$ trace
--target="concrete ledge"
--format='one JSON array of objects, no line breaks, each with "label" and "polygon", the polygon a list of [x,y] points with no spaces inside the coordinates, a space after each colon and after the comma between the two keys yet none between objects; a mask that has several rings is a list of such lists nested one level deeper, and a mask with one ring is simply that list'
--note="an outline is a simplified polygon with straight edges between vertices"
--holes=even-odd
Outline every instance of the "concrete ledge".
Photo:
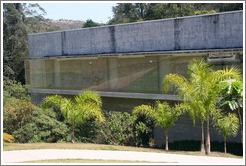
[{"label": "concrete ledge", "polygon": [[[232,52],[243,51],[243,48],[232,48],[230,49],[215,49],[197,50],[190,50],[172,51],[163,51],[145,52],[141,52],[121,53],[100,54],[96,54],[76,55],[78,54],[74,55],[58,56],[53,56],[35,57],[30,57],[25,59],[51,59],[66,58],[91,57],[108,57],[113,56],[117,57],[124,56],[128,56],[145,55],[170,55],[170,54],[174,56],[180,56],[180,54],[202,54],[213,52]],[[193,55],[189,55],[191,56]]]},{"label": "concrete ledge", "polygon": [[[145,99],[162,100],[180,101],[181,101],[177,95],[163,94],[157,94],[139,93],[135,93],[117,92],[110,92],[96,91],[98,92],[100,96],[105,97],[126,98],[141,99]],[[51,89],[39,89],[29,88],[26,90],[30,93],[36,93],[49,94],[53,94],[70,95],[77,95],[82,92],[84,91],[80,90],[69,90]]]}]

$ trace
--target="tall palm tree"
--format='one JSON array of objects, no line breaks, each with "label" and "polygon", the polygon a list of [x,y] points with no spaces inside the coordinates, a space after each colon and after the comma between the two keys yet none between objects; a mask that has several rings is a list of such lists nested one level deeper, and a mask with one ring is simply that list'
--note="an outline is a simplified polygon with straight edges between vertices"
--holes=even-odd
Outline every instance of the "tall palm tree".
[{"label": "tall palm tree", "polygon": [[184,101],[184,103],[190,105],[189,111],[194,123],[196,117],[200,118],[201,122],[201,151],[204,151],[204,137],[203,124],[205,120],[207,122],[206,131],[206,146],[205,150],[206,154],[210,155],[210,139],[209,124],[211,116],[218,111],[217,102],[219,95],[219,82],[229,79],[234,78],[238,78],[238,71],[233,68],[229,70],[229,69],[214,71],[209,63],[204,61],[200,61],[193,59],[188,65],[188,79],[181,75],[177,74],[170,74],[166,76],[163,80],[163,87],[164,91],[169,91],[170,86],[174,86],[178,94]]}]

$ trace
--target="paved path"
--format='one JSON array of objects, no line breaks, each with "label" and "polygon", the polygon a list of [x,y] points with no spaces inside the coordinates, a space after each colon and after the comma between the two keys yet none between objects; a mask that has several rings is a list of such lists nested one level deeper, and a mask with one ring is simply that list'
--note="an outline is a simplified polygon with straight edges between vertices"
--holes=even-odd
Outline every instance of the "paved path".
[{"label": "paved path", "polygon": [[122,160],[135,161],[140,161],[163,162],[185,164],[191,163],[192,164],[196,163],[197,164],[207,164],[209,163],[229,165],[245,165],[245,161],[242,159],[230,158],[218,157],[200,156],[186,155],[172,154],[160,153],[144,152],[122,151],[97,150],[77,150],[55,149],[43,149],[41,150],[27,150],[7,151],[3,151],[2,158],[2,164],[6,163],[15,162],[20,162],[37,160],[58,159],[93,159],[116,160]]}]

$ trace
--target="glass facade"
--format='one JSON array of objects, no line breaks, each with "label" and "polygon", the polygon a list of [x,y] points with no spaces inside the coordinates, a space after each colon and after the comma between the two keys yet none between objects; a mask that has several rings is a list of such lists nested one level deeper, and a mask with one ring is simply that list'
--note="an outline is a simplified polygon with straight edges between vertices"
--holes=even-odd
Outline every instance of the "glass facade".
[{"label": "glass facade", "polygon": [[[228,62],[226,59],[228,57],[219,55],[222,53],[206,53],[168,54],[133,55],[92,57],[64,57],[54,58],[28,59],[25,61],[26,69],[26,83],[30,85],[30,88],[43,89],[81,90],[88,89],[99,91],[120,92],[151,93],[162,93],[162,80],[168,73],[178,73],[187,76],[187,66],[190,60],[194,58],[201,59],[207,59],[211,54],[211,61],[213,64],[215,69],[221,69],[224,67],[233,65],[242,70],[243,68],[242,51],[230,53],[223,52],[223,55],[233,55]],[[216,54],[220,56],[220,59],[216,58]]]}]

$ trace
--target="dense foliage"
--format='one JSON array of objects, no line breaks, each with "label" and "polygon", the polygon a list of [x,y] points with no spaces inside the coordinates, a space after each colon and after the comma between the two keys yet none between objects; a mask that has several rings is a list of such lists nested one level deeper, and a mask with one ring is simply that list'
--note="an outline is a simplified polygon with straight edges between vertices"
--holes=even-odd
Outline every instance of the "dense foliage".
[{"label": "dense foliage", "polygon": [[138,146],[149,146],[152,142],[153,139],[154,141],[154,135],[155,117],[155,112],[153,108],[151,106],[147,105],[141,105],[136,107],[135,107],[132,112],[132,113],[136,118],[134,124],[134,129],[136,132],[135,138],[136,136],[137,140],[140,140],[137,143]]},{"label": "dense foliage", "polygon": [[98,143],[108,144],[121,145],[134,145],[133,138],[133,130],[134,120],[132,116],[129,113],[125,112],[105,112],[107,111],[104,112],[106,121],[100,125],[99,130],[99,134],[96,141]]},{"label": "dense foliage", "polygon": [[101,24],[97,23],[90,19],[86,20],[87,21],[83,24],[82,28],[93,27],[101,26]]},{"label": "dense foliage", "polygon": [[5,144],[7,142],[13,142],[11,141],[15,138],[13,136],[6,133],[3,133],[3,144]]},{"label": "dense foliage", "polygon": [[51,27],[45,22],[42,21],[44,20],[43,16],[46,12],[37,4],[29,4],[29,5],[22,3],[3,3],[3,76],[4,80],[12,80],[23,83],[24,85],[25,81],[24,61],[28,54],[28,45],[27,34],[34,33],[52,31],[57,30],[57,28]]},{"label": "dense foliage", "polygon": [[26,123],[30,121],[30,119],[33,115],[33,114],[36,109],[36,107],[29,102],[28,102],[24,100],[17,100],[17,99],[10,102],[6,102],[4,106],[3,113],[4,118],[3,125],[7,133],[11,134],[14,131],[23,127]]},{"label": "dense foliage", "polygon": [[134,22],[148,20],[171,18],[187,16],[202,14],[206,14],[211,13],[228,11],[241,10],[243,9],[243,4],[241,3],[187,3],[119,3],[115,6],[114,6],[112,10],[114,14],[113,18],[107,23],[110,24],[117,24],[121,23]]},{"label": "dense foliage", "polygon": [[75,141],[74,131],[76,126],[79,125],[83,125],[88,121],[93,120],[99,124],[100,123],[104,121],[104,118],[101,112],[101,110],[102,102],[100,97],[97,92],[95,92],[87,90],[83,92],[76,96],[75,96],[74,100],[62,97],[57,95],[45,97],[42,108],[47,108],[49,107],[60,111],[63,116],[68,123],[71,124],[72,128],[72,133],[71,140],[73,144]]},{"label": "dense foliage", "polygon": [[15,142],[27,143],[27,142],[31,143],[38,142],[53,142],[64,141],[68,141],[68,128],[66,124],[59,121],[56,118],[55,112],[51,111],[44,112],[39,109],[35,113],[30,119],[29,123],[25,124],[24,126],[13,132],[13,135],[15,139]]}]

